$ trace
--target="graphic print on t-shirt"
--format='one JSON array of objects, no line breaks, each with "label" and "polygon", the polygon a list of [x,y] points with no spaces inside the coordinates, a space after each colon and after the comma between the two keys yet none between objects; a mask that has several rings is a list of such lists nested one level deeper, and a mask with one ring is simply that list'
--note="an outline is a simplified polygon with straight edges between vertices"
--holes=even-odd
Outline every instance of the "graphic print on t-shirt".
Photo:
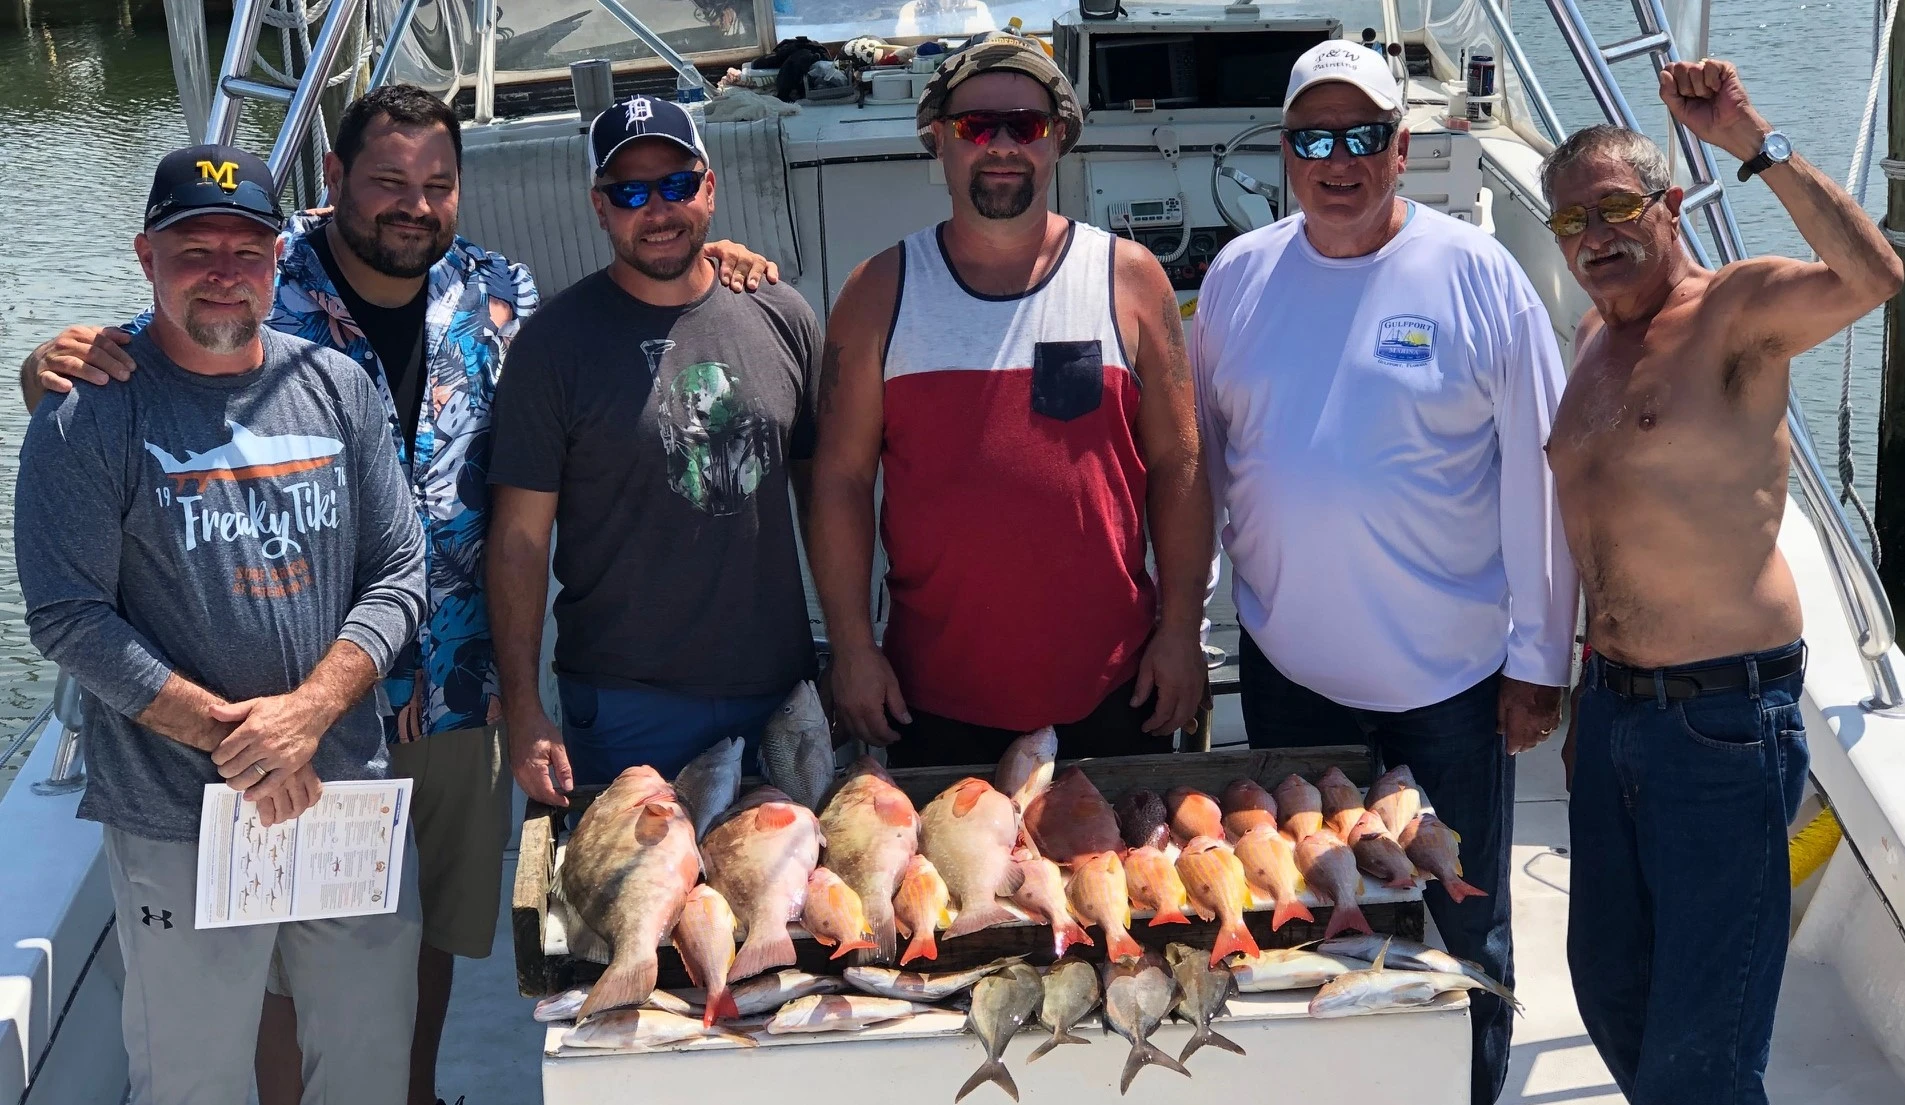
[{"label": "graphic print on t-shirt", "polygon": [[658,421],[668,465],[670,487],[698,509],[713,516],[736,515],[770,472],[770,422],[737,388],[729,365],[717,362],[699,362],[680,367],[666,383],[659,402]]},{"label": "graphic print on t-shirt", "polygon": [[[308,435],[261,436],[230,420],[231,441],[204,452],[186,451],[182,461],[170,450],[147,440],[143,446],[159,463],[165,479],[155,490],[163,508],[180,507],[183,547],[187,552],[216,543],[254,542],[267,565],[233,569],[232,593],[254,598],[280,598],[301,592],[311,582],[311,569],[300,538],[339,527],[339,491],[346,478],[337,463],[345,444],[336,438]],[[277,486],[263,481],[309,472],[297,482]]]}]

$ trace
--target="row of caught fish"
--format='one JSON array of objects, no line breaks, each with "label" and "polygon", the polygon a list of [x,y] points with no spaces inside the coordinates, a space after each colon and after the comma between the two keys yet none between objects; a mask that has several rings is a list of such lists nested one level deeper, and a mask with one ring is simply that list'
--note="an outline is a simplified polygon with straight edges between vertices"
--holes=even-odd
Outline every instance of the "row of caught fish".
[{"label": "row of caught fish", "polygon": [[1442,994],[1462,990],[1484,990],[1501,998],[1519,1012],[1522,1007],[1512,991],[1476,964],[1418,942],[1388,936],[1362,935],[1325,940],[1317,947],[1274,949],[1236,960],[1229,966],[1241,992],[1254,993],[1322,987],[1307,1006],[1310,1015],[1320,1018],[1341,1017],[1429,1003]]}]

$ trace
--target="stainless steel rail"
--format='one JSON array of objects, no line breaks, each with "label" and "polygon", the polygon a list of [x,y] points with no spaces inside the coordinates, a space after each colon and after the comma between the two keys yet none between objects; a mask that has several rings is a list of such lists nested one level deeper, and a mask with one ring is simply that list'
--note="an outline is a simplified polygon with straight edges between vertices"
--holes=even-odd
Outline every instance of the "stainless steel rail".
[{"label": "stainless steel rail", "polygon": [[[1861,704],[1872,712],[1899,711],[1905,702],[1889,653],[1896,640],[1896,620],[1871,559],[1860,548],[1820,463],[1797,393],[1789,391],[1787,420],[1792,443],[1793,469],[1807,510],[1826,552],[1836,591],[1852,629],[1874,693]],[[1548,6],[1607,120],[1635,130],[1643,129],[1610,69],[1610,62],[1640,56],[1649,56],[1656,74],[1671,62],[1681,60],[1659,0],[1631,0],[1640,32],[1638,37],[1605,49],[1598,46],[1576,0],[1547,0]],[[1673,125],[1695,183],[1683,205],[1683,236],[1702,265],[1711,265],[1703,243],[1690,225],[1694,210],[1703,212],[1724,264],[1745,256],[1743,240],[1718,175],[1711,150],[1685,127]]]},{"label": "stainless steel rail", "polygon": [[54,705],[50,703],[45,706],[17,733],[4,750],[0,750],[0,768],[2,768],[18,754],[35,732],[43,728],[53,715]]},{"label": "stainless steel rail", "polygon": [[80,687],[68,674],[62,672],[59,676],[51,709],[54,717],[58,719],[62,728],[52,767],[47,778],[32,785],[32,793],[45,796],[69,793],[85,785],[83,749],[84,713]]},{"label": "stainless steel rail", "polygon": [[1559,143],[1567,133],[1497,0],[1479,0],[1479,4],[1501,42],[1501,46],[1518,75],[1539,121],[1547,132],[1551,141]]},{"label": "stainless steel rail", "polygon": [[267,160],[275,183],[282,190],[292,169],[293,162],[318,112],[321,97],[333,73],[338,54],[356,23],[365,0],[332,0],[302,74],[286,108],[286,117]]}]

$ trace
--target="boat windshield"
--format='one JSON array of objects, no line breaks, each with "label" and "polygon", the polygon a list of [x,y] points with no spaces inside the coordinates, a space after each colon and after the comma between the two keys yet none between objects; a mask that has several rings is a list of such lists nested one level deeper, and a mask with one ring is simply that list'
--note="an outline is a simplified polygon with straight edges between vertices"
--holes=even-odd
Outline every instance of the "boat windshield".
[{"label": "boat windshield", "polygon": [[[892,41],[958,37],[1005,28],[1016,17],[1028,32],[1048,33],[1056,17],[1076,7],[1077,0],[622,0],[626,7],[670,45],[705,68],[735,65],[770,51],[777,41],[802,36],[834,44],[867,34]],[[636,67],[656,58],[599,0],[503,0],[499,9],[495,64],[499,83],[561,77],[572,62],[602,58]],[[447,92],[457,85],[474,83],[479,53],[475,18],[481,0],[421,0],[408,35],[398,44],[391,78]],[[1418,35],[1424,27],[1439,69],[1453,76],[1464,50],[1484,42],[1499,45],[1478,0],[1396,0],[1402,31]],[[1258,0],[1265,14],[1326,15],[1338,19],[1351,38],[1367,27],[1386,37],[1382,0]],[[389,27],[402,0],[374,0],[383,27]],[[1519,93],[1519,82],[1511,75],[1505,79],[1511,96]],[[1699,6],[1697,0],[1678,0],[1677,6]]]}]

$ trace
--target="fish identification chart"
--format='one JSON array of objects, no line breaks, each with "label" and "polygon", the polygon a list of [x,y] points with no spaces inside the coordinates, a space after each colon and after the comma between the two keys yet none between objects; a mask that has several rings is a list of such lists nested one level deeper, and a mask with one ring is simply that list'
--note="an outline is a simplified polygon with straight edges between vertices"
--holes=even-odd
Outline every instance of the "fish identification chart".
[{"label": "fish identification chart", "polygon": [[411,779],[326,782],[319,802],[296,819],[266,828],[260,821],[257,807],[227,785],[209,784],[205,787],[199,838],[199,867],[195,927],[200,929],[381,914],[394,911],[401,884]]}]

